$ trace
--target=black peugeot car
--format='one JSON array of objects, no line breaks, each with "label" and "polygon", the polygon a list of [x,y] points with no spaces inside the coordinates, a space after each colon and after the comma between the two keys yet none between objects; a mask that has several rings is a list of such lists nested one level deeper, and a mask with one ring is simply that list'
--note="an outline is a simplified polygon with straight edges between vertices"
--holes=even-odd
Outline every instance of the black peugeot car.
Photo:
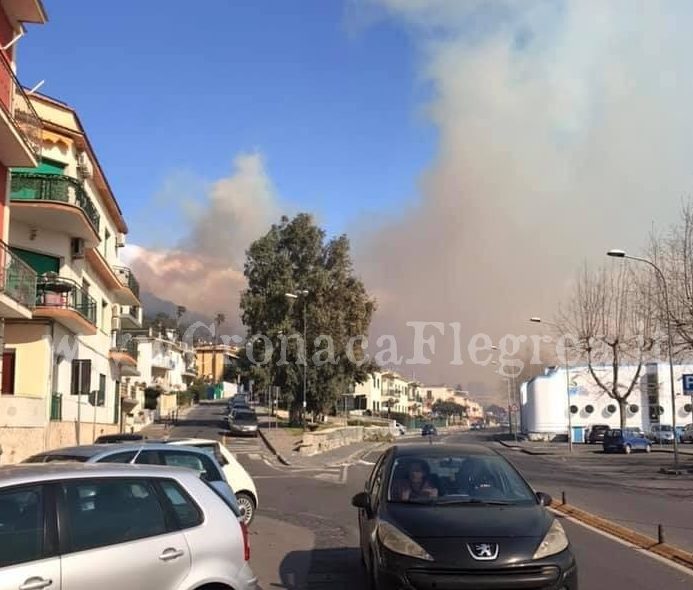
[{"label": "black peugeot car", "polygon": [[535,492],[509,462],[494,451],[479,445],[413,445],[392,447],[381,456],[367,481],[365,491],[353,496],[352,505],[357,506],[362,556],[376,590],[484,590],[499,589],[574,590],[578,588],[577,566],[566,535],[559,521],[544,507],[552,502],[548,495]]}]

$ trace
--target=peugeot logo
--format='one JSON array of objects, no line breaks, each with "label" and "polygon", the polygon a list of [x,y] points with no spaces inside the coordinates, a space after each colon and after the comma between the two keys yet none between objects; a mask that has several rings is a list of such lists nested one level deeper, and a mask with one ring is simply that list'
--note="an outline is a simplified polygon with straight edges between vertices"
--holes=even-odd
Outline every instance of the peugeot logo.
[{"label": "peugeot logo", "polygon": [[498,557],[499,551],[499,545],[496,543],[471,543],[466,545],[471,555],[475,560],[484,561],[489,561],[494,560]]}]

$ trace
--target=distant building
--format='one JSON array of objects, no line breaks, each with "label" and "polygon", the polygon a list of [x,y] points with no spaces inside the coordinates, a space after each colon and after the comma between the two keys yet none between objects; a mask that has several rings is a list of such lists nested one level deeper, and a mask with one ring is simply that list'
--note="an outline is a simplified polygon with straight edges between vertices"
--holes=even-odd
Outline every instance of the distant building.
[{"label": "distant building", "polygon": [[[620,427],[618,403],[598,387],[586,366],[570,367],[570,405],[568,397],[565,368],[554,368],[522,385],[521,390],[521,410],[523,429],[531,439],[551,439],[561,435],[565,437],[568,431],[568,411],[571,416],[573,440],[582,441],[588,428],[596,424],[604,424],[614,427]],[[626,425],[648,431],[656,424],[672,424],[669,367],[667,363],[652,363],[643,366],[635,387],[627,401]],[[691,397],[682,393],[681,375],[693,373],[693,365],[674,365],[676,413],[677,426],[693,422]],[[628,384],[636,372],[637,366],[621,366],[618,380],[623,384]],[[595,372],[605,383],[609,383],[612,367],[595,367]]]}]

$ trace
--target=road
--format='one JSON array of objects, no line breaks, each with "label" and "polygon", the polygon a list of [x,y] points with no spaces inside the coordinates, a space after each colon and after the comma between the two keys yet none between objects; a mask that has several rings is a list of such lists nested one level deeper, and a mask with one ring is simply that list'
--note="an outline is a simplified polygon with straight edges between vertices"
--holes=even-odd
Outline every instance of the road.
[{"label": "road", "polygon": [[[254,478],[258,489],[261,505],[256,518],[251,527],[252,565],[260,580],[263,590],[275,588],[318,590],[337,590],[367,587],[359,559],[355,511],[350,505],[351,496],[362,489],[364,482],[379,451],[373,451],[352,465],[308,468],[285,467],[274,462],[255,440],[244,442],[232,440],[230,446]],[[669,590],[690,589],[693,585],[693,576],[638,550],[567,520],[563,519],[579,564],[581,589],[586,590],[620,589],[649,590],[660,587]],[[219,436],[218,407],[196,408],[186,421],[174,430],[175,436],[201,436],[215,438]],[[550,482],[551,474],[533,464],[531,457],[517,453],[511,457],[527,475],[533,485]],[[542,482],[531,481],[538,468]],[[457,441],[461,437],[447,437]]]}]

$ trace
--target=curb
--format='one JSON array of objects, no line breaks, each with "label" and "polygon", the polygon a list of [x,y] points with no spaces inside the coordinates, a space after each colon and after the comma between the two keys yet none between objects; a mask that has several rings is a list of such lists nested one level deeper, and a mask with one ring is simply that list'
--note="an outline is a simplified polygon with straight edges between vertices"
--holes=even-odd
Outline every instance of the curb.
[{"label": "curb", "polygon": [[279,461],[281,463],[286,466],[290,466],[292,464],[284,458],[281,454],[277,452],[275,448],[272,444],[267,438],[262,429],[258,428],[258,433],[261,438],[268,449]]},{"label": "curb", "polygon": [[660,543],[658,540],[575,507],[568,504],[563,504],[554,500],[550,507],[560,513],[573,518],[594,528],[612,535],[639,548],[657,555],[689,569],[693,570],[693,554],[666,543]]}]

